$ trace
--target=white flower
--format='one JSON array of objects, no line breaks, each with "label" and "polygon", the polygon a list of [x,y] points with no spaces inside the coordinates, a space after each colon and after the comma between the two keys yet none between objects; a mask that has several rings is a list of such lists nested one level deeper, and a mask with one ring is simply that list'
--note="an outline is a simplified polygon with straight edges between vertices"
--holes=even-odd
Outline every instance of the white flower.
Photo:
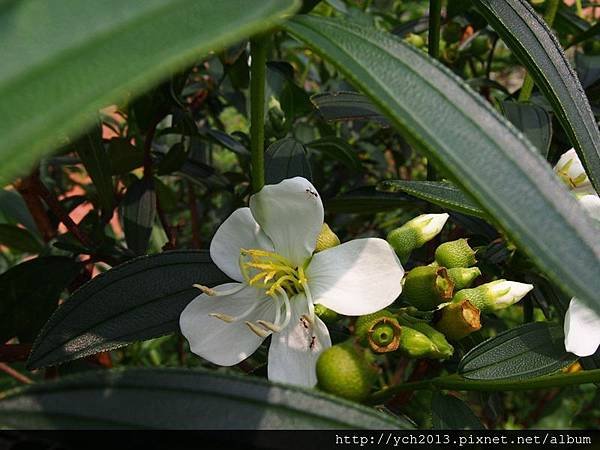
[{"label": "white flower", "polygon": [[450,216],[446,213],[442,213],[440,214],[424,214],[412,219],[404,224],[403,227],[412,229],[417,232],[419,246],[429,241],[439,234]]},{"label": "white flower", "polygon": [[570,303],[564,320],[565,346],[566,350],[575,354],[581,357],[589,356],[595,353],[600,343],[600,316],[596,310],[577,298],[573,298]]},{"label": "white flower", "polygon": [[600,197],[595,194],[587,194],[585,195],[577,196],[578,199],[581,205],[588,213],[594,220],[600,221]]},{"label": "white flower", "polygon": [[393,250],[385,240],[373,238],[354,240],[313,254],[323,223],[324,213],[320,196],[308,180],[298,177],[265,187],[250,198],[250,207],[236,210],[217,230],[210,247],[211,256],[216,265],[236,282],[218,286],[214,289],[198,286],[203,292],[186,307],[180,316],[180,327],[194,353],[216,364],[230,366],[238,363],[253,353],[267,336],[272,336],[268,359],[268,377],[272,380],[307,386],[316,385],[316,361],[321,351],[332,345],[327,328],[314,312],[314,304],[320,304],[343,315],[362,315],[375,312],[388,306],[399,296],[404,271]]},{"label": "white flower", "polygon": [[[570,302],[564,321],[565,349],[581,357],[593,355],[600,344],[600,315],[596,310],[577,298],[573,298]],[[573,148],[562,155],[554,169],[575,195],[581,205],[593,219],[600,221],[600,198],[594,190],[581,162]]]},{"label": "white flower", "polygon": [[496,281],[485,284],[487,288],[486,295],[490,299],[491,307],[495,310],[502,309],[512,305],[520,300],[529,292],[533,289],[534,285],[501,279]]},{"label": "white flower", "polygon": [[592,185],[576,152],[573,148],[562,154],[554,169],[557,174],[570,190],[584,194],[595,194]]}]

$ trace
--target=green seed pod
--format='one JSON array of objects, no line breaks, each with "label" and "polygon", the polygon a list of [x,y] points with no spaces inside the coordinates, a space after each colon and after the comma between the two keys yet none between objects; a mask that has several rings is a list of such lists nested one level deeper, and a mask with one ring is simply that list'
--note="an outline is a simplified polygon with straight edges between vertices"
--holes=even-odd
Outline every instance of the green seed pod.
[{"label": "green seed pod", "polygon": [[458,23],[454,21],[450,21],[444,28],[442,32],[442,36],[444,40],[448,43],[453,43],[457,42],[462,38],[463,32],[462,26]]},{"label": "green seed pod", "polygon": [[322,352],[316,364],[316,371],[319,388],[332,394],[348,399],[359,402],[365,399],[369,394],[376,379],[377,371],[368,361],[365,354],[366,350],[355,345],[351,339],[340,344],[335,345]]},{"label": "green seed pod", "polygon": [[456,268],[448,269],[448,275],[450,279],[454,284],[454,287],[456,291],[470,287],[474,280],[481,275],[480,269],[476,267],[470,268]]},{"label": "green seed pod", "polygon": [[362,345],[368,345],[368,337],[369,331],[380,319],[384,318],[395,319],[395,315],[388,310],[384,309],[374,313],[358,317],[354,325],[354,334]]},{"label": "green seed pod", "polygon": [[456,268],[467,268],[473,266],[477,261],[475,257],[475,252],[468,244],[467,239],[459,239],[457,240],[443,243],[435,250],[435,259],[438,264],[449,269]]},{"label": "green seed pod", "polygon": [[420,247],[438,234],[442,229],[449,216],[446,214],[424,214],[410,220],[400,227],[390,232],[387,237],[387,241],[393,248],[402,262],[406,262],[412,251]]},{"label": "green seed pod", "polygon": [[401,328],[396,319],[385,317],[381,317],[371,326],[368,332],[368,343],[370,348],[376,353],[385,353],[397,350],[400,344]]},{"label": "green seed pod", "polygon": [[334,247],[340,244],[340,240],[337,236],[326,223],[323,223],[321,231],[317,238],[315,253]]},{"label": "green seed pod", "polygon": [[322,320],[327,324],[333,323],[340,319],[340,317],[335,311],[331,310],[320,304],[316,304],[315,307],[315,314]]},{"label": "green seed pod", "polygon": [[434,325],[436,329],[444,334],[449,339],[457,341],[478,330],[481,328],[480,315],[480,310],[467,300],[449,304],[437,312],[437,316],[434,320]]},{"label": "green seed pod", "polygon": [[491,48],[491,44],[487,36],[481,34],[473,38],[468,48],[468,50],[472,55],[477,56],[482,56],[486,54]]},{"label": "green seed pod", "polygon": [[410,304],[423,311],[433,310],[441,303],[448,301],[452,298],[454,286],[448,275],[447,270],[443,267],[420,266],[413,269],[407,273],[404,283],[402,295]]},{"label": "green seed pod", "polygon": [[408,33],[406,37],[405,36],[404,41],[418,48],[423,48],[425,45],[425,40],[422,36],[412,33]]}]

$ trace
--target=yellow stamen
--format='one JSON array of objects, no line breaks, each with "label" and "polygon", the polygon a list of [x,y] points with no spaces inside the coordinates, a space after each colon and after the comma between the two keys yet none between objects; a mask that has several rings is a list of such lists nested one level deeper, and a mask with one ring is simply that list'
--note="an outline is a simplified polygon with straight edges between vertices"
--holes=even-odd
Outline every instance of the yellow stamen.
[{"label": "yellow stamen", "polygon": [[303,286],[307,281],[303,268],[297,267],[286,258],[274,252],[258,249],[240,249],[240,268],[243,276],[247,284],[256,288],[265,289],[265,293],[270,296],[274,296],[280,289],[284,290],[289,296],[293,296],[305,290]]}]

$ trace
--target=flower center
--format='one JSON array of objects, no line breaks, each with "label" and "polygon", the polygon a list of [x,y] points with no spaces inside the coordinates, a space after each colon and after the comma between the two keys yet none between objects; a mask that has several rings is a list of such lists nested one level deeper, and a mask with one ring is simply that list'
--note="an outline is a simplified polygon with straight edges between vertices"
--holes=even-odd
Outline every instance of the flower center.
[{"label": "flower center", "polygon": [[297,267],[286,258],[277,253],[258,249],[241,249],[239,262],[241,271],[248,285],[265,290],[267,295],[273,296],[282,290],[290,297],[305,291],[305,287],[307,282],[303,267]]},{"label": "flower center", "polygon": [[299,294],[304,294],[307,313],[302,315],[300,320],[306,329],[312,328],[315,318],[314,305],[307,278],[304,270],[305,266],[296,266],[286,258],[274,252],[257,249],[241,249],[239,263],[241,271],[246,283],[237,286],[229,290],[220,292],[202,285],[193,285],[209,296],[225,296],[237,293],[246,285],[264,290],[266,295],[270,297],[275,304],[275,316],[273,322],[265,320],[256,320],[252,322],[245,320],[255,312],[261,302],[256,302],[238,316],[232,316],[219,312],[208,314],[227,323],[234,323],[243,320],[250,330],[263,339],[272,333],[278,333],[290,323],[292,312],[290,299]]},{"label": "flower center", "polygon": [[585,182],[587,178],[587,174],[584,172],[578,175],[577,177],[573,178],[570,176],[569,171],[575,159],[570,159],[570,160],[563,165],[563,166],[558,169],[557,173],[564,183],[572,189],[576,188]]}]

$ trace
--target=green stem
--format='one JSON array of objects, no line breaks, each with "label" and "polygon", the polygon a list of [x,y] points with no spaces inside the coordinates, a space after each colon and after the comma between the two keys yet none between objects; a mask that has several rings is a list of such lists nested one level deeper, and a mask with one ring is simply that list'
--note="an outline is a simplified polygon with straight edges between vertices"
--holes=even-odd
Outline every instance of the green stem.
[{"label": "green stem", "polygon": [[369,397],[368,403],[379,404],[403,391],[448,389],[466,391],[515,391],[553,388],[590,383],[600,383],[600,368],[572,373],[564,373],[520,380],[474,380],[466,379],[456,374],[416,382],[401,384],[380,390]]},{"label": "green stem", "polygon": [[577,14],[579,17],[583,17],[583,11],[582,0],[577,0],[575,1]]},{"label": "green stem", "polygon": [[[441,19],[442,0],[430,0],[429,15],[428,47],[429,54],[432,58],[439,59]],[[427,168],[427,180],[434,181],[438,178],[435,169],[430,161],[428,161]]]},{"label": "green stem", "polygon": [[436,59],[439,59],[440,38],[441,18],[442,0],[430,0],[429,17],[428,49],[429,55]]},{"label": "green stem", "polygon": [[252,180],[252,187],[254,192],[258,192],[264,185],[265,174],[264,163],[264,129],[265,107],[265,87],[267,46],[268,40],[265,36],[258,36],[251,40],[251,78],[250,93],[251,97],[250,114],[250,125]]},{"label": "green stem", "polygon": [[[546,7],[546,10],[544,15],[544,19],[548,26],[552,27],[558,10],[560,5],[560,0],[548,0]],[[529,73],[527,73],[525,78],[518,98],[519,102],[525,102],[529,100],[532,94],[534,83],[533,79]]]}]

